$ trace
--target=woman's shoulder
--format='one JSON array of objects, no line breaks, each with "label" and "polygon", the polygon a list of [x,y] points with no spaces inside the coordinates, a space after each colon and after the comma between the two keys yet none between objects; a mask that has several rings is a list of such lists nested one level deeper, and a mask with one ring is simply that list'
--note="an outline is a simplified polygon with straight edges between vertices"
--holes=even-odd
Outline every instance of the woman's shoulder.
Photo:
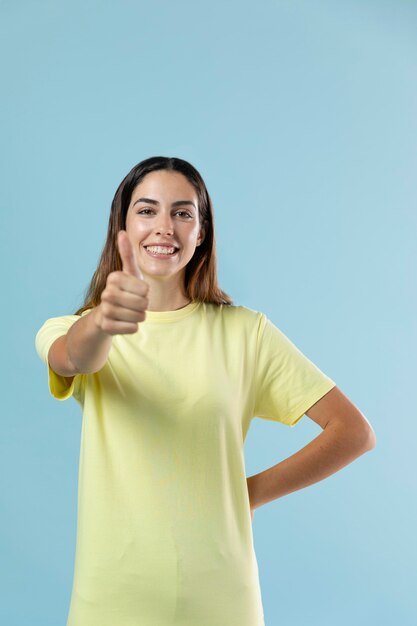
[{"label": "woman's shoulder", "polygon": [[59,314],[51,316],[44,320],[40,328],[39,327],[38,335],[40,331],[45,332],[49,331],[53,332],[57,330],[69,330],[72,324],[73,324],[83,316],[91,312],[92,308],[84,311],[79,314],[72,313],[68,314]]},{"label": "woman's shoulder", "polygon": [[219,305],[211,303],[207,306],[213,315],[220,317],[225,318],[234,322],[238,322],[258,325],[264,316],[264,314],[260,311],[244,305],[237,304],[229,305],[221,304]]}]

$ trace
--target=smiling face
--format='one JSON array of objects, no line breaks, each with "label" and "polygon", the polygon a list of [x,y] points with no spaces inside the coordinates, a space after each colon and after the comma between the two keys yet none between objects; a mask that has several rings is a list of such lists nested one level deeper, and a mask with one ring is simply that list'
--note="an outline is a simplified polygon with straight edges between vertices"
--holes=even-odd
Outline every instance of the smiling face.
[{"label": "smiling face", "polygon": [[[135,251],[137,261],[144,275],[168,277],[178,273],[185,274],[185,267],[194,254],[196,246],[201,244],[204,235],[203,230],[200,226],[197,195],[193,186],[183,174],[175,171],[157,170],[146,175],[133,191],[126,218],[126,231]],[[174,254],[158,254],[146,249],[149,245],[160,243],[169,244],[177,248]]]}]

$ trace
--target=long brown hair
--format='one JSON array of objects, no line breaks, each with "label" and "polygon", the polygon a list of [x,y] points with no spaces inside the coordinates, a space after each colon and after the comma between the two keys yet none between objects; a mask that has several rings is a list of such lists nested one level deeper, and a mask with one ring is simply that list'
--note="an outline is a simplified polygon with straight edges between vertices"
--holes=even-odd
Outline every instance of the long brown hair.
[{"label": "long brown hair", "polygon": [[97,267],[84,298],[84,303],[74,314],[79,315],[89,308],[93,308],[100,304],[102,291],[105,289],[108,273],[122,270],[122,262],[118,251],[117,240],[117,233],[126,227],[126,216],[134,189],[148,173],[158,170],[177,171],[184,175],[196,190],[198,201],[199,219],[204,228],[205,234],[203,241],[196,249],[194,255],[186,266],[185,277],[185,295],[193,301],[198,301],[208,303],[230,305],[234,304],[230,296],[219,288],[217,280],[217,265],[213,210],[211,200],[205,184],[199,172],[187,161],[173,157],[154,156],[144,160],[134,166],[121,182],[112,201],[106,241]]}]

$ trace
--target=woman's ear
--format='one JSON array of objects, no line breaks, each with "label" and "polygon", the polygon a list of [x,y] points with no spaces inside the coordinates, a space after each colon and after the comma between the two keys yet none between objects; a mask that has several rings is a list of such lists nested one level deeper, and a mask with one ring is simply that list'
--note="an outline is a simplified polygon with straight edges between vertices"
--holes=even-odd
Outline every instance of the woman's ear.
[{"label": "woman's ear", "polygon": [[208,225],[208,220],[205,220],[204,223],[204,227],[203,225],[200,229],[200,234],[198,238],[198,244],[196,245],[201,245],[201,244],[204,240],[206,232],[206,229]]}]

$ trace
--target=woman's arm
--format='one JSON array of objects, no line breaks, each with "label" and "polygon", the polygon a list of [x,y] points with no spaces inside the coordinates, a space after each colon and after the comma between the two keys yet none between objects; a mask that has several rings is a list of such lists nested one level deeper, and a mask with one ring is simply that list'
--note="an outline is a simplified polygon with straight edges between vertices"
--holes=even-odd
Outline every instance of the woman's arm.
[{"label": "woman's arm", "polygon": [[83,316],[72,325],[66,335],[59,337],[52,345],[48,353],[48,360],[53,370],[62,376],[71,377],[79,373],[93,373],[100,370],[106,362],[112,343],[112,335],[105,332],[97,325],[97,317],[100,313],[100,304],[89,313]]},{"label": "woman's arm", "polygon": [[376,443],[375,433],[367,420],[362,414],[336,386],[307,411],[310,417],[324,428],[323,432],[296,453],[270,468],[260,473],[247,478],[249,497],[252,509],[295,491],[321,481],[347,465],[367,451],[375,447]]}]

